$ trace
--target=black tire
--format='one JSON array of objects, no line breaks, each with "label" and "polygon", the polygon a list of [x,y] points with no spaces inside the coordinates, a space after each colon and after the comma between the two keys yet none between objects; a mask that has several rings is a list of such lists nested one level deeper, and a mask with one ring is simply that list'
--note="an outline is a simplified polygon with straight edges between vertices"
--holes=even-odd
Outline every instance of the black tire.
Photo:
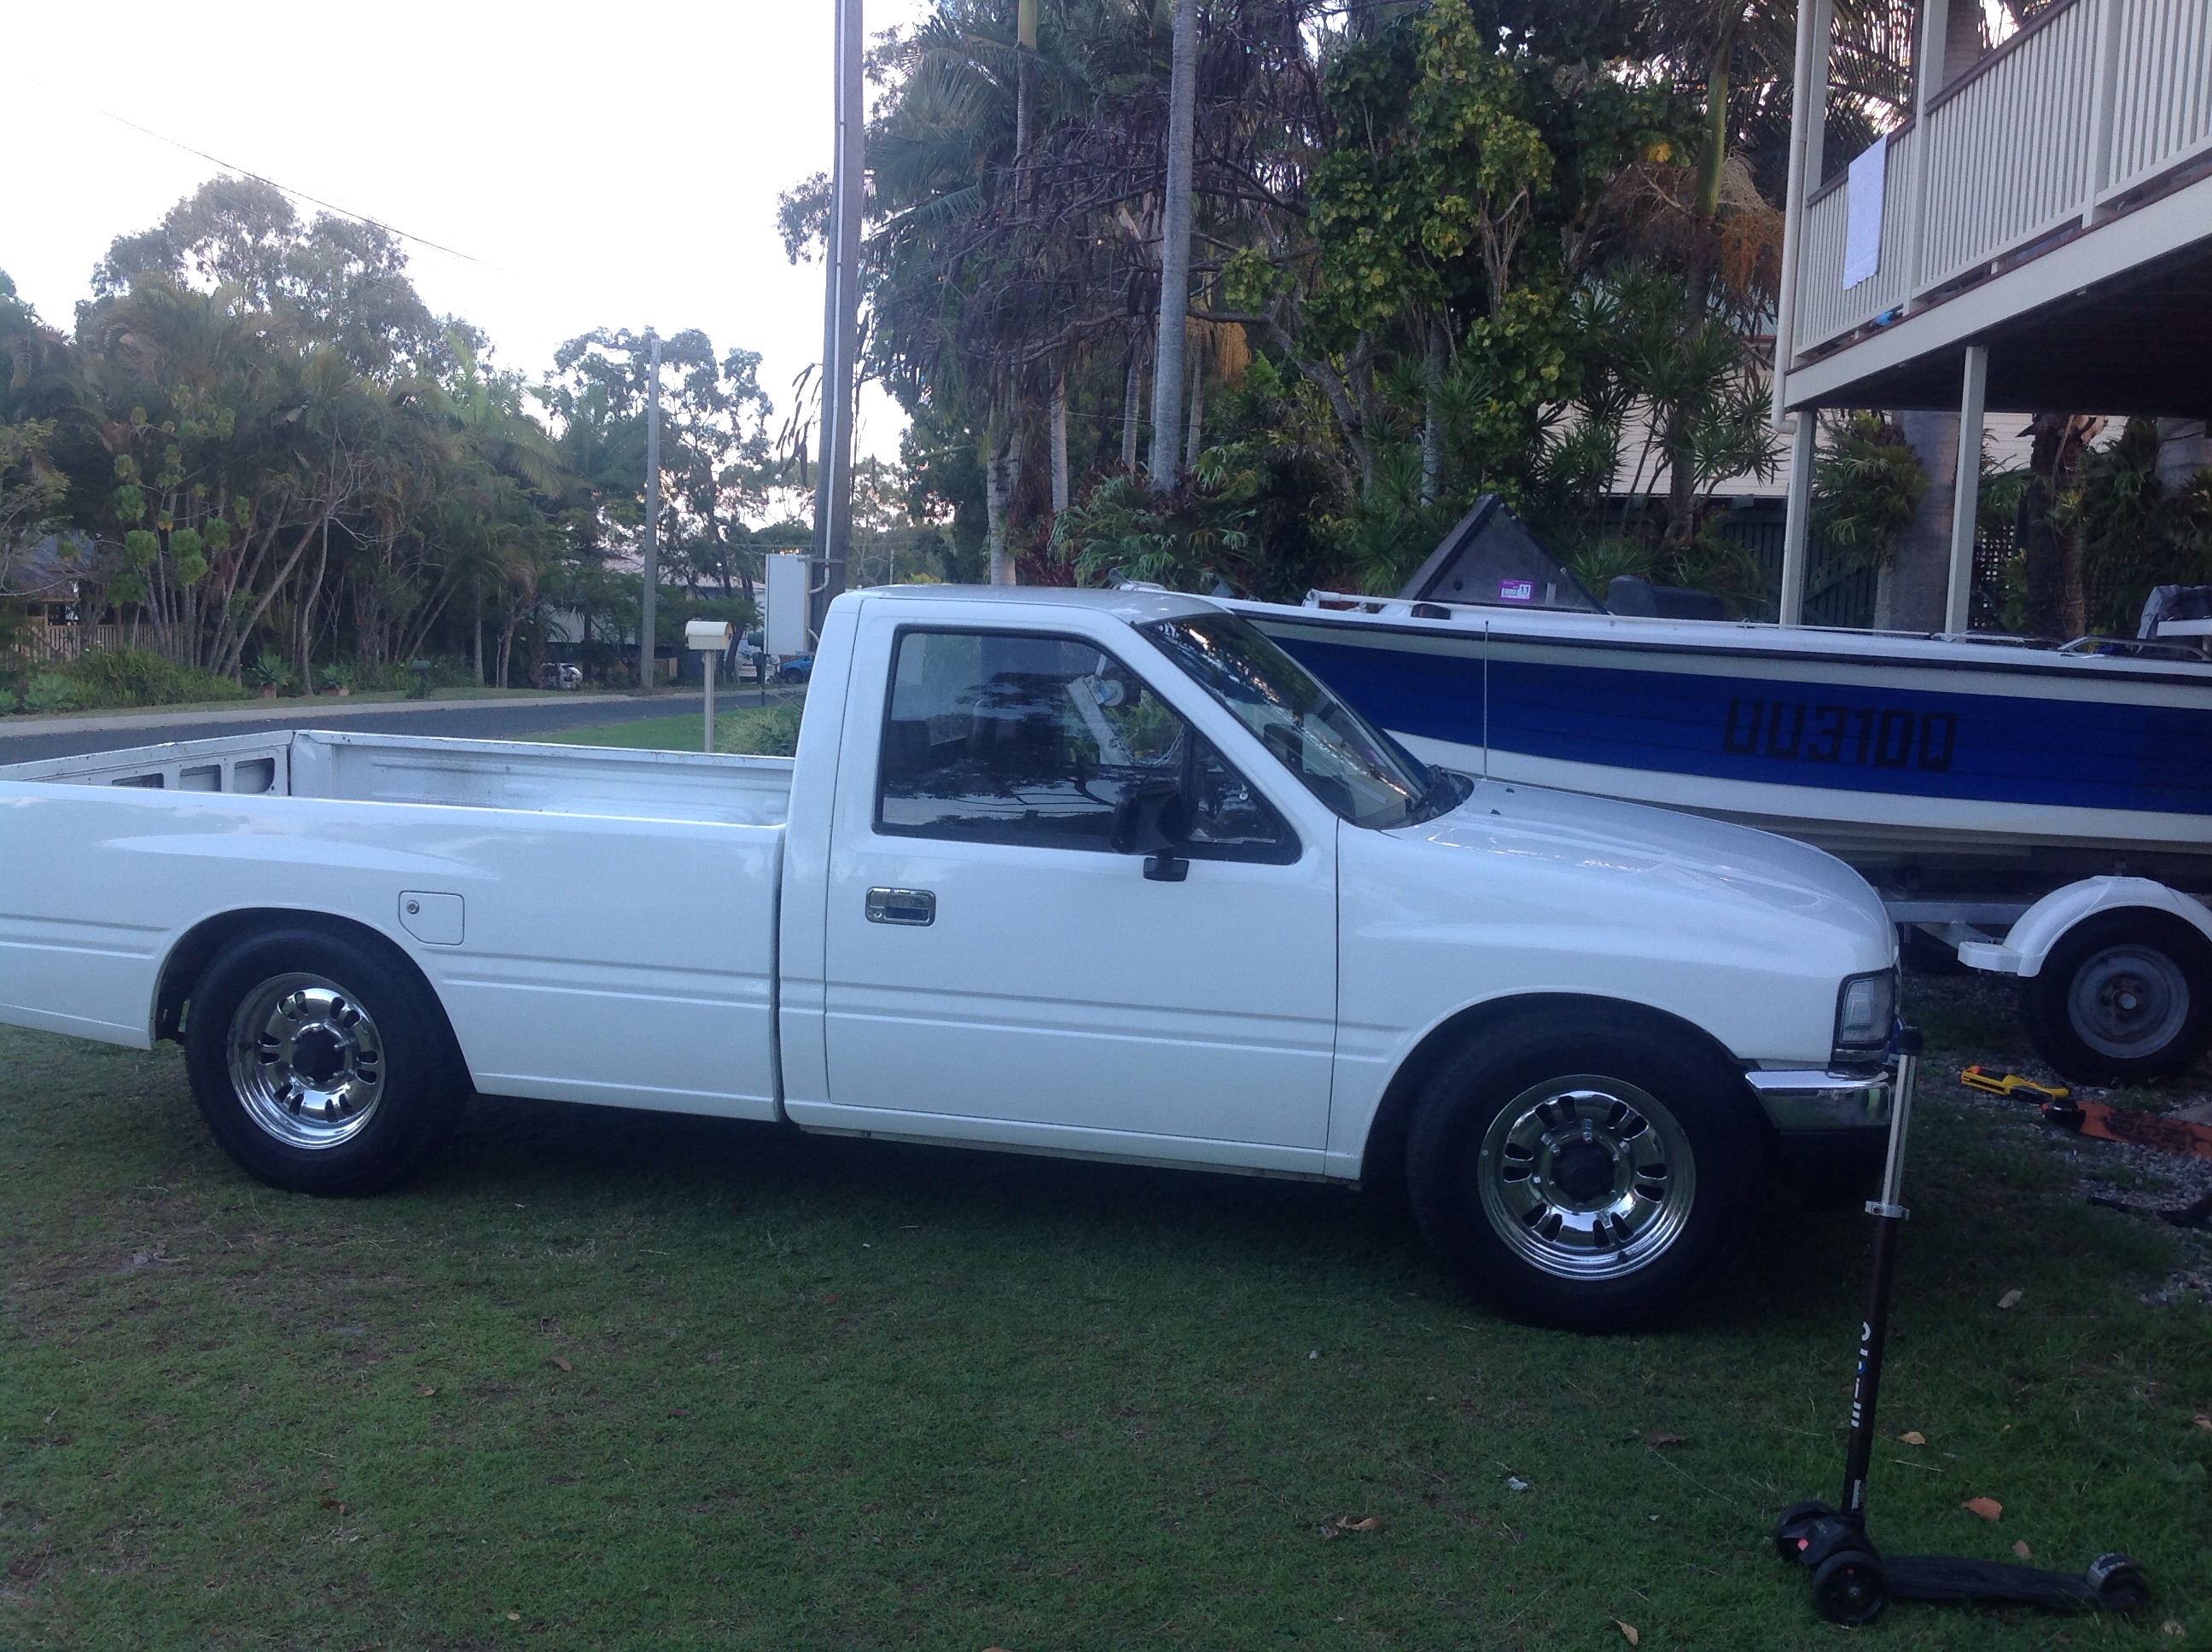
[{"label": "black tire", "polygon": [[2136,1611],[2149,1604],[2148,1585],[2135,1562],[2123,1552],[2109,1552],[2095,1557],[2084,1575],[2095,1594],[2100,1609],[2123,1613]]},{"label": "black tire", "polygon": [[216,956],[191,993],[182,1039],[194,1098],[216,1139],[245,1169],[277,1188],[319,1195],[362,1195],[385,1189],[419,1167],[453,1133],[470,1091],[450,1029],[434,997],[402,958],[325,929],[289,925],[242,936]]},{"label": "black tire", "polygon": [[2073,1082],[2094,1084],[2146,1083],[2176,1076],[2195,1066],[2212,1041],[2212,947],[2199,930],[2172,914],[2150,908],[2124,908],[2093,915],[2066,932],[2037,974],[2021,981],[2021,1010],[2032,1042],[2050,1066]]},{"label": "black tire", "polygon": [[1815,1607],[1826,1621],[1844,1625],[1864,1625],[1880,1617],[1888,1599],[1886,1574],[1879,1558],[1869,1553],[1844,1549],[1830,1556],[1817,1568],[1812,1582]]},{"label": "black tire", "polygon": [[1515,1022],[1480,1036],[1432,1074],[1418,1104],[1407,1139],[1407,1192],[1419,1226],[1476,1296],[1513,1317],[1582,1331],[1629,1331],[1668,1321],[1739,1243],[1759,1204],[1765,1163],[1755,1103],[1738,1072],[1685,1037],[1621,1018],[1584,1013]]}]

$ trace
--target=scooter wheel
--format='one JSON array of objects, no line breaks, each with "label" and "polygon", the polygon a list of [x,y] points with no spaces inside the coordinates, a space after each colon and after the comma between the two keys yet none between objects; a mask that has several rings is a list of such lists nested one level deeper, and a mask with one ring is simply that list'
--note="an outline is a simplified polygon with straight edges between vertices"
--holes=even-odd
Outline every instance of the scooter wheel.
[{"label": "scooter wheel", "polygon": [[1822,1562],[1813,1579],[1814,1605],[1824,1619],[1838,1625],[1856,1625],[1873,1622],[1882,1613],[1887,1599],[1887,1576],[1879,1558],[1867,1552],[1842,1549]]},{"label": "scooter wheel", "polygon": [[2085,1579],[2095,1592],[2100,1610],[2128,1613],[2148,1604],[2149,1596],[2147,1582],[2136,1564],[2124,1553],[2114,1552],[2099,1555],[2086,1570]]},{"label": "scooter wheel", "polygon": [[1801,1558],[1801,1546],[1814,1521],[1832,1517],[1836,1512],[1832,1506],[1816,1499],[1793,1503],[1784,1510],[1774,1525],[1772,1535],[1778,1557],[1788,1561],[1796,1561]]}]

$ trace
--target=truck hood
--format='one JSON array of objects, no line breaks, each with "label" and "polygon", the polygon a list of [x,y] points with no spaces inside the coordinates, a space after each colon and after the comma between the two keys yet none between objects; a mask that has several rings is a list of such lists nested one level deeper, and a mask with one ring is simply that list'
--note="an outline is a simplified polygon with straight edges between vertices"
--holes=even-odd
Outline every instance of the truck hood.
[{"label": "truck hood", "polygon": [[1456,855],[1480,854],[1534,871],[1542,868],[1576,884],[1592,884],[1650,896],[1676,894],[1713,908],[1717,919],[1733,908],[1746,920],[1779,915],[1828,929],[1832,938],[1862,943],[1874,969],[1894,958],[1894,932],[1875,890],[1850,867],[1817,848],[1764,831],[1645,805],[1504,781],[1478,780],[1459,807],[1427,823],[1389,834]]}]

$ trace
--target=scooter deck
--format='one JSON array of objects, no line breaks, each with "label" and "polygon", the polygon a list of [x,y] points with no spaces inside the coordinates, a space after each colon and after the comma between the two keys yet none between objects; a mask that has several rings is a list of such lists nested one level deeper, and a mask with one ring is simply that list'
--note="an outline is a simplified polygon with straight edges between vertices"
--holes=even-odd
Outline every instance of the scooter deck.
[{"label": "scooter deck", "polygon": [[2100,1609],[2106,1604],[2087,1578],[2081,1575],[2045,1570],[2014,1564],[1962,1558],[1904,1556],[1882,1558],[1889,1597],[1927,1600],[2016,1602],[2046,1607]]}]

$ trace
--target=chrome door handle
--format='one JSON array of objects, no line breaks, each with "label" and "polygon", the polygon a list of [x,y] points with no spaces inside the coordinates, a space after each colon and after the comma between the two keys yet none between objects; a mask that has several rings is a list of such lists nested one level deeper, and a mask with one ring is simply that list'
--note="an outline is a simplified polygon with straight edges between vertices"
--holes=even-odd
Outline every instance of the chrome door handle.
[{"label": "chrome door handle", "polygon": [[921,926],[933,924],[936,909],[936,896],[933,891],[876,887],[866,891],[866,917],[869,922]]}]

